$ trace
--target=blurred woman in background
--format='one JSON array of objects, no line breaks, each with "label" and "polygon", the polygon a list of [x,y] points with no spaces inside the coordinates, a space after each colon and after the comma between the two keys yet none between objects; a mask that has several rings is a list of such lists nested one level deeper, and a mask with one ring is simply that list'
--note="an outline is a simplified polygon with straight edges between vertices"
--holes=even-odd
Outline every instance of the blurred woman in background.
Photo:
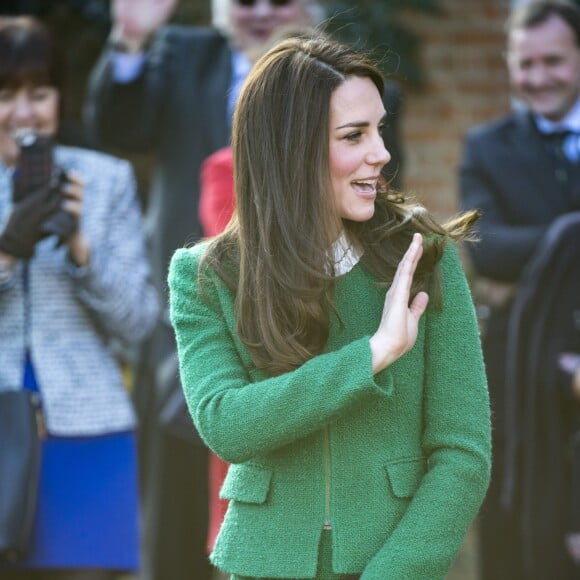
[{"label": "blurred woman in background", "polygon": [[0,17],[0,354],[0,390],[31,389],[39,393],[47,432],[42,445],[42,462],[35,527],[29,551],[20,561],[0,563],[0,579],[98,580],[114,577],[115,571],[135,571],[139,564],[137,470],[135,442],[135,416],[123,379],[120,353],[127,353],[146,337],[156,322],[160,304],[151,282],[140,213],[132,170],[127,162],[100,153],[56,145],[60,114],[63,64],[54,41],[41,23],[29,17]]}]

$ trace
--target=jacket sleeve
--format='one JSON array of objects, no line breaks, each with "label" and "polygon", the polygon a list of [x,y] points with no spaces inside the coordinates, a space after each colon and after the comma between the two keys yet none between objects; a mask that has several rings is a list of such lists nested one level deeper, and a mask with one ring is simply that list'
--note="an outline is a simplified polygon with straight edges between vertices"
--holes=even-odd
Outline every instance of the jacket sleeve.
[{"label": "jacket sleeve", "polygon": [[159,310],[159,302],[156,291],[151,281],[149,261],[146,250],[143,221],[136,193],[136,187],[131,166],[125,161],[116,159],[106,164],[106,170],[100,175],[91,177],[101,184],[86,194],[108,196],[108,202],[102,215],[107,224],[101,224],[98,235],[91,230],[86,233],[90,247],[90,262],[88,266],[79,268],[69,264],[70,275],[76,278],[79,299],[91,310],[95,318],[109,337],[117,339],[127,346],[135,345],[148,336],[157,321]]},{"label": "jacket sleeve", "polygon": [[494,149],[494,145],[481,137],[477,132],[467,137],[459,170],[460,199],[463,210],[478,209],[483,214],[477,223],[478,232],[481,242],[470,246],[470,255],[479,274],[497,280],[509,282],[517,281],[521,275],[523,267],[531,256],[546,230],[546,226],[530,225],[515,225],[509,222],[503,208],[504,204],[502,186],[499,180],[500,165],[489,159]]},{"label": "jacket sleeve", "polygon": [[99,145],[128,152],[146,152],[156,147],[160,139],[161,127],[163,122],[164,96],[168,83],[167,77],[168,71],[167,61],[170,50],[171,36],[165,28],[156,37],[147,53],[142,72],[134,81],[125,83],[118,82],[114,79],[112,60],[113,50],[106,46],[90,75],[84,111],[84,120],[89,136]]},{"label": "jacket sleeve", "polygon": [[404,516],[382,548],[365,568],[360,580],[407,580],[411,578],[426,580],[443,579],[453,562],[469,526],[475,517],[483,499],[489,482],[491,456],[489,399],[475,314],[466,280],[454,245],[449,244],[441,264],[443,307],[438,310],[430,307],[426,319],[423,453],[427,460],[427,471]]},{"label": "jacket sleeve", "polygon": [[275,377],[268,377],[254,369],[249,377],[251,362],[242,359],[221,306],[213,291],[220,282],[205,275],[203,291],[212,296],[200,297],[198,289],[198,250],[177,250],[170,265],[169,279],[171,320],[176,334],[182,383],[189,408],[200,435],[217,455],[231,463],[240,463],[277,449],[322,428],[328,421],[341,415],[353,404],[367,397],[390,396],[393,388],[392,377],[388,368],[375,379],[372,372],[369,337],[363,337],[336,351],[319,355],[308,361],[295,370]]}]

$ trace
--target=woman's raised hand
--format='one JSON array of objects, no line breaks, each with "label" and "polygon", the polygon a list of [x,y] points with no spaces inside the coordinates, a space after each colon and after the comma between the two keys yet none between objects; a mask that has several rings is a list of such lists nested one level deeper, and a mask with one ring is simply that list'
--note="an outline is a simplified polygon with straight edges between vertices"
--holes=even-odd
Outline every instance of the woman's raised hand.
[{"label": "woman's raised hand", "polygon": [[376,333],[370,338],[373,372],[374,374],[388,366],[412,348],[417,338],[419,320],[428,305],[428,295],[424,292],[419,292],[409,304],[411,287],[416,267],[422,254],[422,236],[416,232],[409,247],[398,266],[391,286],[387,293],[380,323]]}]

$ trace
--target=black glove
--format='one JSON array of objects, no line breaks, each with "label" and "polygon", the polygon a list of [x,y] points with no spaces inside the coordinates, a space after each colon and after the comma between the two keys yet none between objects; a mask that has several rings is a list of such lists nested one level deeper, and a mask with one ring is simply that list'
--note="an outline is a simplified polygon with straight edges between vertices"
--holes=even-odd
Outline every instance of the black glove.
[{"label": "black glove", "polygon": [[79,224],[78,218],[60,208],[63,198],[60,188],[66,183],[67,179],[65,172],[62,170],[59,176],[57,185],[59,202],[59,208],[43,222],[41,229],[42,233],[46,235],[56,235],[58,239],[57,247],[66,242],[77,229]]},{"label": "black glove", "polygon": [[12,212],[0,237],[0,251],[19,259],[27,259],[33,256],[36,243],[48,234],[42,231],[42,224],[61,207],[61,194],[57,188],[42,187],[18,203],[14,204]]}]

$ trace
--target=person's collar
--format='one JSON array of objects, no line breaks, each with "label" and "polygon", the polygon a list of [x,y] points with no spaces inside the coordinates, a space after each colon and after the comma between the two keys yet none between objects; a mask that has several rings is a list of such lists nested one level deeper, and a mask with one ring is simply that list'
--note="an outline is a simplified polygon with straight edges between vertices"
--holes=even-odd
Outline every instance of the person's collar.
[{"label": "person's collar", "polygon": [[232,77],[236,79],[245,79],[250,70],[252,66],[251,62],[244,53],[238,50],[232,50]]},{"label": "person's collar", "polygon": [[334,272],[335,276],[340,276],[350,272],[359,261],[363,253],[351,243],[343,230],[339,236],[332,245],[331,251],[332,250],[334,265]]},{"label": "person's collar", "polygon": [[535,114],[533,116],[540,132],[548,134],[565,130],[568,130],[580,134],[580,97],[564,118],[555,122]]}]

